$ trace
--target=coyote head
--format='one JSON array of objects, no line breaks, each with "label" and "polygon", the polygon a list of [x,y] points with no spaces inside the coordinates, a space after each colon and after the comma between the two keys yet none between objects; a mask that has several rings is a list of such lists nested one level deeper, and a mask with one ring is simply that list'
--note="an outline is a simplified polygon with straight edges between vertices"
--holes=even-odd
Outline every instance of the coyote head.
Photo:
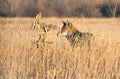
[{"label": "coyote head", "polygon": [[67,36],[73,34],[75,30],[76,31],[77,30],[73,25],[72,23],[67,20],[66,22],[64,21],[62,21],[63,25],[61,29],[57,34],[57,36],[62,35],[63,36]]}]

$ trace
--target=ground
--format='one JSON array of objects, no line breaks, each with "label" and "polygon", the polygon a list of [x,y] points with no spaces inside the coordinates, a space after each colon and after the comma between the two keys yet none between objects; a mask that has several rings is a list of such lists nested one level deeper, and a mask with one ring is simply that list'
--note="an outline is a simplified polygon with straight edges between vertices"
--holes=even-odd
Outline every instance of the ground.
[{"label": "ground", "polygon": [[[54,17],[50,18],[45,18],[41,19],[41,22],[45,22],[47,24],[52,24],[57,25],[56,29],[50,31],[49,38],[50,41],[55,42],[52,44],[48,44],[42,45],[42,43],[40,48],[37,48],[36,45],[31,45],[31,41],[37,40],[40,32],[36,29],[37,30],[32,30],[33,18],[0,18],[0,79],[120,79],[120,34],[120,18],[59,18]],[[94,40],[95,45],[91,51],[87,51],[84,49],[76,49],[74,52],[72,51],[69,43],[65,37],[57,37],[57,33],[60,29],[62,26],[62,20],[67,20],[71,21],[76,28],[82,32],[89,32],[93,33],[96,39],[95,42]]]}]

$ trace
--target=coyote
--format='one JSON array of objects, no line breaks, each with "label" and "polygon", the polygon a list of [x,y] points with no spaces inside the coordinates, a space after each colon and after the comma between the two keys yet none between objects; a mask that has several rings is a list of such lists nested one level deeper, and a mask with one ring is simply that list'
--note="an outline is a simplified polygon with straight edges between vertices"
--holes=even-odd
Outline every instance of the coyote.
[{"label": "coyote", "polygon": [[50,31],[49,29],[51,28],[44,27],[42,28],[44,32],[43,31],[40,35],[39,33],[39,37],[38,40],[35,41],[35,43],[38,49],[43,43],[43,45],[48,44],[53,44],[55,42],[49,41]]},{"label": "coyote", "polygon": [[62,20],[63,26],[61,29],[62,30],[58,32],[57,35],[57,36],[61,35],[66,37],[69,42],[70,42],[73,49],[73,51],[75,47],[80,47],[85,46],[90,47],[91,46],[91,42],[93,38],[93,34],[91,33],[87,33],[89,32],[85,33],[81,32],[80,31],[75,28],[77,27],[73,27],[75,26],[70,22],[67,20],[67,22],[63,21]]}]

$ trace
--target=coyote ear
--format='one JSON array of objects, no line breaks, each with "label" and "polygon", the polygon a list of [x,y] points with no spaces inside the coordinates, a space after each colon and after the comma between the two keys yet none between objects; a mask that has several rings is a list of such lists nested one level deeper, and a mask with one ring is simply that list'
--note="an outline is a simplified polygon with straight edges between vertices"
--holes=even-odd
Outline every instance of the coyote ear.
[{"label": "coyote ear", "polygon": [[65,26],[66,24],[66,22],[62,20],[63,25]]},{"label": "coyote ear", "polygon": [[72,24],[73,23],[69,22],[69,20],[67,20],[68,24],[68,26],[72,26]]},{"label": "coyote ear", "polygon": [[72,24],[72,23],[67,20],[68,24],[68,26],[72,31],[74,27]]}]

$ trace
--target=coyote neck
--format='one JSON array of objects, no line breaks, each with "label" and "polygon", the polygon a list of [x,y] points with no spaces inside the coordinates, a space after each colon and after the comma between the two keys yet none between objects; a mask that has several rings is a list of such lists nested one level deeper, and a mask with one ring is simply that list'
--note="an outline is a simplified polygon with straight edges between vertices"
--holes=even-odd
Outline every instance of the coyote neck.
[{"label": "coyote neck", "polygon": [[81,37],[82,36],[82,32],[81,32],[76,29],[75,29],[72,34],[66,36],[67,40],[71,43],[74,43],[77,37],[80,36]]}]

